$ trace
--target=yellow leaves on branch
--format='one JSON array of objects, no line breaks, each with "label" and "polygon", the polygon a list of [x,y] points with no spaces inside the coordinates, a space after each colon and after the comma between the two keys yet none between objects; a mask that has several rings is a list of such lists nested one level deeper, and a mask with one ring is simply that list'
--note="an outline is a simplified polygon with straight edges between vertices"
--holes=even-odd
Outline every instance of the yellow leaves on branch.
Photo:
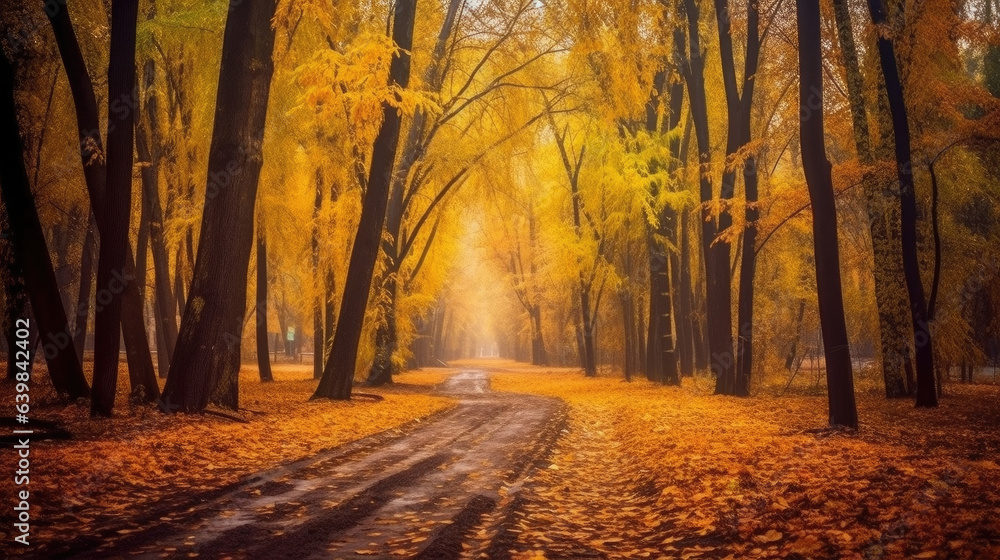
[{"label": "yellow leaves on branch", "polygon": [[391,39],[383,34],[373,32],[360,34],[343,52],[328,48],[318,50],[310,61],[295,70],[296,83],[303,91],[296,110],[308,109],[314,112],[321,126],[332,127],[346,119],[344,125],[355,130],[355,134],[362,138],[373,137],[381,124],[384,102],[406,114],[412,114],[419,109],[433,115],[441,112],[436,95],[401,88],[388,82],[390,64],[398,49]]}]

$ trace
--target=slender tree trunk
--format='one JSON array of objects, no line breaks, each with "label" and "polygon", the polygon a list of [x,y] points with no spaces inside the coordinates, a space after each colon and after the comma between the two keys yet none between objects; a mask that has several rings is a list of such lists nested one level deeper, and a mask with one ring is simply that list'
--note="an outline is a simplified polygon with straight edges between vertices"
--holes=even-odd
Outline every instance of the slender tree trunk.
[{"label": "slender tree trunk", "polygon": [[[908,291],[914,336],[916,375],[916,406],[921,407],[937,407],[937,395],[935,387],[933,347],[926,302],[920,275],[916,231],[917,213],[910,146],[910,133],[902,85],[891,40],[879,32],[877,41],[879,54],[892,120],[895,142],[895,152],[900,190],[901,224],[901,238],[904,275]],[[886,24],[885,8],[881,0],[867,0],[873,24],[880,28]]]},{"label": "slender tree trunk", "polygon": [[631,292],[626,288],[619,293],[623,323],[624,347],[623,366],[625,380],[630,382],[634,373],[635,365],[635,342],[633,337],[634,333],[634,305],[632,299]]},{"label": "slender tree trunk", "polygon": [[816,0],[797,0],[797,25],[799,42],[800,94],[800,131],[802,160],[813,209],[813,230],[818,298],[827,374],[830,423],[857,429],[858,425],[853,384],[853,374],[842,300],[836,211],[831,172],[831,165],[826,156],[824,140],[820,15],[819,5]]},{"label": "slender tree trunk", "polygon": [[324,303],[325,311],[324,315],[325,319],[324,330],[324,344],[322,350],[324,356],[331,350],[336,328],[336,309],[334,300],[336,293],[336,289],[335,274],[333,266],[327,266],[325,276],[325,296]]},{"label": "slender tree trunk", "polygon": [[750,156],[744,164],[744,178],[747,204],[745,215],[747,225],[744,232],[739,289],[738,312],[737,366],[735,394],[739,396],[749,396],[753,362],[754,286],[756,267],[756,237],[757,231],[756,222],[760,216],[756,205],[758,194],[758,182],[755,158]]},{"label": "slender tree trunk", "polygon": [[154,314],[157,331],[163,335],[157,335],[159,376],[165,378],[169,370],[170,357],[176,344],[177,335],[176,308],[170,282],[169,262],[164,231],[164,217],[159,195],[160,140],[157,125],[158,120],[157,99],[155,91],[155,62],[151,59],[144,64],[143,79],[146,100],[144,106],[145,119],[140,119],[137,124],[136,151],[140,160],[146,163],[141,172],[144,212],[149,214],[150,244],[154,269],[155,310]]},{"label": "slender tree trunk", "polygon": [[541,310],[540,305],[536,304],[531,309],[529,313],[531,321],[532,341],[532,364],[542,366],[548,366],[549,362],[543,338]]},{"label": "slender tree trunk", "polygon": [[680,214],[679,234],[680,240],[680,253],[677,264],[674,268],[676,278],[673,283],[677,288],[677,315],[680,373],[682,377],[691,377],[694,372],[694,324],[692,313],[691,262],[687,212],[683,210]]},{"label": "slender tree trunk", "polygon": [[[756,266],[756,242],[758,211],[756,205],[758,198],[758,180],[755,156],[750,153],[743,165],[746,208],[745,213],[746,226],[743,235],[739,289],[737,327],[737,351],[734,393],[739,396],[749,396],[753,364],[754,286]],[[760,50],[759,21],[759,4],[751,0],[748,4],[747,37],[743,90],[732,106],[738,106],[735,128],[738,132],[740,145],[738,150],[742,150],[752,139],[751,116]]]},{"label": "slender tree trunk", "polygon": [[[7,379],[15,380],[18,369],[16,363],[25,361],[18,358],[17,353],[20,348],[15,344],[20,340],[17,336],[18,319],[29,319],[29,341],[37,341],[37,320],[32,319],[29,300],[25,285],[24,274],[12,243],[12,235],[5,207],[0,212],[3,230],[0,245],[0,260],[3,264],[4,298],[4,317],[3,326],[7,347]],[[32,360],[27,362],[27,367],[23,370],[30,375],[33,364]],[[35,345],[31,345],[32,351]]]},{"label": "slender tree trunk", "polygon": [[805,300],[801,300],[800,303],[795,326],[795,331],[789,351],[786,355],[784,368],[788,371],[791,371],[793,365],[798,352],[798,345],[801,339],[804,314],[806,304]]},{"label": "slender tree trunk", "polygon": [[[118,374],[122,307],[124,282],[135,282],[138,289],[138,269],[135,280],[118,280],[118,276],[124,277],[128,238],[131,203],[131,190],[135,121],[134,105],[125,100],[134,100],[136,80],[135,53],[138,3],[128,0],[113,0],[112,6],[111,55],[108,73],[108,139],[105,206],[98,257],[96,282],[99,289],[95,311],[95,330],[94,387],[90,413],[95,416],[110,416],[114,405]],[[145,246],[138,249],[144,252]],[[138,301],[141,306],[141,294]]]},{"label": "slender tree trunk", "polygon": [[731,279],[729,273],[729,246],[725,243],[713,244],[717,232],[729,225],[731,219],[727,214],[721,215],[717,224],[708,207],[713,199],[713,188],[710,175],[712,149],[710,139],[704,75],[704,62],[700,45],[699,28],[700,10],[695,0],[683,0],[688,22],[688,49],[683,49],[684,39],[681,32],[675,31],[675,45],[681,46],[677,52],[687,53],[683,66],[698,147],[699,161],[700,198],[704,207],[702,213],[702,248],[704,256],[706,288],[706,342],[708,347],[705,358],[706,363],[716,375],[716,393],[731,393],[729,386],[733,378],[733,355],[731,297]]},{"label": "slender tree trunk", "polygon": [[176,410],[200,412],[212,401],[226,408],[238,409],[238,385],[243,324],[246,304],[248,263],[254,240],[254,209],[263,153],[262,146],[273,67],[272,53],[275,34],[270,24],[275,10],[275,0],[236,3],[230,7],[223,43],[215,122],[209,155],[206,197],[192,282],[160,408],[168,413]]},{"label": "slender tree trunk", "polygon": [[313,360],[313,379],[321,379],[323,370],[324,348],[324,330],[323,313],[326,307],[322,304],[320,282],[320,243],[319,222],[324,192],[321,169],[317,168],[315,174],[315,194],[313,212],[313,220],[311,244],[311,258],[313,287],[314,293],[312,309],[313,323],[313,343],[314,347]]},{"label": "slender tree trunk", "polygon": [[396,307],[395,303],[398,289],[396,274],[391,274],[384,278],[384,284],[381,288],[386,302],[383,309],[385,316],[376,329],[375,346],[375,353],[372,366],[365,384],[369,386],[381,386],[392,382],[392,358],[396,348]]},{"label": "slender tree trunk", "polygon": [[[673,328],[673,301],[671,290],[669,260],[664,253],[660,264],[655,271],[651,269],[651,274],[655,274],[660,303],[658,307],[657,326],[659,350],[661,354],[660,363],[662,369],[658,377],[660,382],[667,385],[680,385],[680,378],[678,369]],[[671,240],[676,240],[676,212],[671,208],[665,207],[660,215],[660,224],[661,234]]]},{"label": "slender tree trunk", "polygon": [[259,225],[256,248],[257,256],[256,313],[256,347],[260,382],[272,382],[273,378],[269,356],[267,318],[267,293],[268,287],[266,242],[263,228]]},{"label": "slender tree trunk", "polygon": [[[402,269],[402,260],[407,256],[400,253],[402,246],[400,235],[403,217],[406,210],[404,193],[408,177],[413,168],[423,156],[425,151],[424,138],[427,116],[423,109],[418,107],[412,119],[399,162],[392,176],[386,214],[386,241],[382,243],[385,260],[384,271],[376,283],[386,291],[383,300],[385,323],[377,328],[375,358],[366,382],[370,387],[390,383],[393,370],[392,357],[398,345],[396,323],[396,305],[399,280],[398,275]],[[430,62],[424,73],[424,82],[432,92],[439,93],[441,89],[447,42],[453,31],[461,0],[449,0],[448,7]]]},{"label": "slender tree trunk", "polygon": [[7,213],[16,268],[23,270],[24,283],[39,330],[50,377],[55,391],[74,399],[89,396],[90,390],[73,347],[65,311],[62,305],[56,280],[23,159],[24,143],[19,127],[14,92],[14,69],[4,53],[0,49],[0,129],[5,149],[0,150],[0,193]]},{"label": "slender tree trunk", "polygon": [[[106,198],[107,172],[100,133],[99,114],[92,83],[71,23],[68,5],[57,10],[45,11],[50,21],[71,89],[75,110],[84,176],[99,235],[107,212]],[[123,286],[121,316],[121,332],[124,339],[133,394],[141,393],[145,400],[152,402],[158,398],[159,390],[150,352],[143,316],[143,306],[135,279],[136,275],[134,259],[131,249],[126,246],[124,269],[119,271],[114,286],[97,283],[95,300],[98,305],[109,297],[110,288]],[[118,112],[129,109],[132,82],[124,98],[111,101]]]},{"label": "slender tree trunk", "polygon": [[[397,108],[383,103],[383,121],[373,146],[371,164],[358,230],[354,242],[332,349],[319,384],[312,398],[328,398],[346,400],[350,398],[367,303],[375,266],[378,256],[400,133],[402,115]],[[405,90],[409,82],[413,33],[416,11],[416,0],[398,0],[394,5],[393,28],[393,41],[399,49],[393,57],[390,67],[389,84]]]},{"label": "slender tree trunk", "polygon": [[96,236],[97,228],[93,214],[89,212],[88,228],[84,240],[81,257],[80,277],[75,319],[73,328],[74,338],[74,344],[80,364],[84,364],[84,355],[88,330],[89,314],[91,306],[93,281],[94,277],[94,258],[96,253],[97,241]]},{"label": "slender tree trunk", "polygon": [[[887,399],[907,396],[903,375],[904,357],[910,355],[904,323],[907,303],[904,295],[901,250],[898,240],[898,231],[892,232],[898,222],[898,208],[893,212],[891,196],[878,186],[876,179],[869,174],[863,179],[867,213],[875,266],[873,272],[876,304],[879,322],[882,373]],[[834,0],[833,4],[842,58],[846,73],[856,150],[861,164],[868,166],[874,163],[864,92],[864,82],[855,45],[849,7],[846,0]]]}]

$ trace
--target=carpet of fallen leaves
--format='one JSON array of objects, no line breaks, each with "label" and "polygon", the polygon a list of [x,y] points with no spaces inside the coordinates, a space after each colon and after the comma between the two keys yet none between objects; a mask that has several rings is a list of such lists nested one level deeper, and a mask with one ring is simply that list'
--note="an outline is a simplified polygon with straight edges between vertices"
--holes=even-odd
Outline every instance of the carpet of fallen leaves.
[{"label": "carpet of fallen leaves", "polygon": [[1000,558],[1000,387],[948,385],[948,395],[937,409],[915,409],[909,400],[889,401],[870,394],[859,394],[860,432],[826,429],[826,397],[794,396],[743,399],[710,395],[710,384],[706,378],[686,379],[683,388],[659,387],[644,380],[626,383],[619,377],[584,378],[578,370],[541,370],[509,364],[491,372],[493,389],[562,397],[570,407],[569,427],[551,456],[551,466],[537,474],[524,493],[525,506],[514,528],[520,558],[861,558]]},{"label": "carpet of fallen leaves", "polygon": [[[241,373],[240,401],[243,423],[213,415],[162,415],[153,406],[128,404],[128,377],[123,365],[119,385],[117,414],[112,419],[91,419],[88,404],[46,403],[47,382],[32,387],[32,418],[57,421],[74,435],[70,441],[32,441],[30,487],[33,543],[46,543],[67,535],[86,534],[97,522],[127,519],[155,505],[161,498],[217,489],[250,475],[383,431],[393,429],[452,407],[453,400],[426,394],[427,387],[441,382],[453,371],[430,369],[398,375],[396,385],[362,391],[380,395],[385,400],[357,399],[348,402],[308,401],[315,388],[311,365],[287,364],[274,365],[274,383],[261,384],[255,367],[245,367]],[[0,496],[14,496],[13,478],[5,475],[0,478]],[[14,403],[9,381],[0,385],[0,403]],[[15,456],[7,454],[4,471],[12,474]],[[44,365],[34,376],[44,379]]]}]

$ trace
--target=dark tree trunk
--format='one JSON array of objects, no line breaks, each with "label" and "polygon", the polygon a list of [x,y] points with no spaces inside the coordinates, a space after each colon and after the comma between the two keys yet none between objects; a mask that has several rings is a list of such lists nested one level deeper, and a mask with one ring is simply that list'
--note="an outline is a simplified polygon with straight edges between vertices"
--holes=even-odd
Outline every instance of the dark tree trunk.
[{"label": "dark tree trunk", "polygon": [[[398,345],[396,322],[396,305],[399,280],[397,276],[402,269],[402,261],[407,256],[401,253],[402,247],[400,236],[402,221],[406,210],[404,193],[407,179],[411,170],[423,156],[426,147],[424,138],[427,115],[422,108],[418,107],[412,119],[399,163],[392,176],[390,193],[387,204],[385,229],[386,241],[382,243],[386,264],[383,275],[375,285],[385,290],[383,312],[386,322],[377,328],[375,358],[366,382],[370,386],[377,386],[392,382],[392,357]],[[431,91],[439,94],[443,78],[443,65],[448,40],[451,36],[459,9],[462,4],[461,0],[449,0],[448,7],[430,62],[424,73],[424,82]]]},{"label": "dark tree trunk", "polygon": [[853,374],[844,315],[841,285],[836,211],[831,172],[831,165],[826,156],[824,141],[820,15],[819,4],[813,0],[797,0],[797,25],[799,42],[800,94],[800,131],[802,160],[813,209],[813,230],[818,300],[827,373],[830,424],[856,428],[858,424],[853,385]]},{"label": "dark tree trunk", "polygon": [[[895,140],[895,152],[900,190],[901,226],[901,237],[904,274],[909,297],[914,338],[917,385],[916,405],[920,407],[937,407],[937,395],[935,387],[933,348],[926,303],[920,275],[916,231],[917,213],[910,147],[910,135],[906,107],[892,41],[880,32],[877,36],[878,50],[890,109]],[[879,28],[886,24],[885,8],[881,0],[868,0],[869,10],[874,24]]]},{"label": "dark tree trunk", "polygon": [[[100,236],[107,210],[106,200],[107,172],[100,133],[99,114],[92,83],[71,23],[67,5],[58,10],[47,11],[71,89],[75,110],[84,176],[92,209]],[[146,401],[153,402],[159,397],[159,391],[148,342],[143,315],[143,306],[137,285],[134,258],[126,237],[124,268],[118,271],[119,278],[115,278],[115,286],[125,285],[121,296],[121,330],[124,340],[133,395],[140,393]],[[133,81],[127,88],[124,98],[112,99],[118,114],[131,110]],[[103,286],[98,282],[94,301],[99,305],[111,295],[109,291],[113,286]]]},{"label": "dark tree trunk", "polygon": [[263,230],[259,228],[256,247],[257,255],[256,310],[256,348],[260,382],[272,382],[273,378],[269,356],[267,317],[267,293],[268,287],[266,242]]},{"label": "dark tree trunk", "polygon": [[786,356],[784,366],[786,370],[791,371],[793,365],[797,356],[798,350],[798,345],[801,339],[804,314],[806,303],[803,299],[800,303],[795,326],[795,330],[791,346]]},{"label": "dark tree trunk", "polygon": [[[890,195],[878,186],[876,178],[870,175],[864,178],[866,205],[875,266],[873,272],[876,304],[879,320],[882,374],[887,398],[903,397],[907,394],[903,375],[904,361],[909,362],[908,335],[905,331],[905,312],[907,303],[901,285],[903,281],[901,251],[896,217],[899,212],[887,211],[893,203]],[[846,0],[834,0],[833,4],[842,58],[847,77],[846,81],[852,117],[855,145],[859,160],[864,165],[872,165],[874,161],[864,91],[864,84],[854,40],[849,6]]]},{"label": "dark tree trunk", "polygon": [[[658,364],[660,368],[655,375],[655,380],[668,385],[680,385],[673,331],[673,304],[671,290],[669,263],[665,248],[660,248],[660,253],[651,257],[650,275],[655,289],[654,294],[658,300],[655,316],[651,316],[651,320],[656,322],[657,339],[656,344],[659,355]],[[660,212],[658,234],[668,239],[675,240],[676,214],[672,208],[666,207]]]},{"label": "dark tree trunk", "polygon": [[73,330],[74,336],[74,344],[79,362],[83,364],[88,329],[89,317],[91,305],[91,295],[94,277],[94,260],[96,252],[97,242],[96,236],[97,228],[93,214],[89,211],[89,221],[82,248],[79,286],[75,319]]},{"label": "dark tree trunk", "polygon": [[[35,341],[30,347],[31,351],[37,343],[37,321],[31,316],[29,299],[25,286],[24,274],[12,243],[13,239],[5,207],[0,217],[3,221],[2,243],[0,241],[0,258],[3,264],[4,298],[4,315],[3,326],[7,348],[7,379],[15,379],[18,369],[16,363],[25,361],[17,357],[18,348],[16,344],[19,339],[17,335],[18,326],[17,321],[21,319],[29,319],[29,341]],[[29,360],[24,371],[30,375],[34,360]]]},{"label": "dark tree trunk", "polygon": [[725,243],[712,244],[718,231],[728,226],[732,219],[725,213],[720,216],[718,225],[707,206],[713,200],[713,188],[709,172],[711,164],[711,149],[704,75],[704,62],[700,45],[699,28],[700,10],[695,0],[684,0],[684,6],[688,21],[688,49],[683,49],[684,41],[681,32],[675,31],[675,44],[680,46],[677,52],[685,53],[684,70],[698,147],[699,161],[700,198],[705,207],[702,213],[702,248],[704,256],[706,287],[706,342],[708,346],[705,357],[706,364],[716,376],[716,393],[730,393],[733,379],[733,355],[731,297],[731,278],[729,272],[729,245]]},{"label": "dark tree trunk", "polygon": [[201,411],[212,401],[225,408],[238,409],[238,385],[243,324],[246,305],[248,263],[254,240],[254,208],[262,160],[262,145],[273,68],[272,53],[275,34],[271,26],[276,0],[235,3],[230,8],[225,30],[214,126],[208,164],[208,183],[193,277],[175,351],[160,407],[165,411]]},{"label": "dark tree trunk", "polygon": [[653,234],[655,230],[650,229],[647,241],[650,254],[649,310],[649,318],[646,331],[647,339],[645,358],[645,363],[646,378],[651,381],[657,382],[661,380],[662,374],[662,354],[660,350],[659,323],[657,319],[661,314],[659,307],[662,300],[660,296],[659,275],[654,269],[661,265],[654,260],[656,252],[655,241]]},{"label": "dark tree trunk", "polygon": [[149,217],[150,243],[154,269],[155,310],[154,314],[157,331],[163,334],[157,336],[159,376],[165,378],[169,369],[170,358],[176,344],[177,335],[176,308],[170,282],[169,263],[164,232],[164,217],[159,197],[158,172],[160,160],[160,141],[157,131],[157,100],[154,87],[155,65],[153,60],[148,60],[144,66],[143,80],[146,97],[144,111],[146,119],[140,119],[137,124],[136,149],[138,157],[147,164],[141,170],[143,207]]},{"label": "dark tree trunk", "polygon": [[[183,317],[186,307],[185,289],[183,267],[183,248],[178,246],[175,257],[174,280],[174,293],[175,301],[177,305],[174,311],[177,315]],[[171,356],[174,354],[171,351]]]},{"label": "dark tree trunk", "polygon": [[331,350],[336,328],[336,309],[334,300],[336,292],[335,272],[333,266],[328,266],[326,270],[324,283],[325,289],[325,298],[324,303],[325,311],[324,315],[325,319],[324,330],[324,344],[322,350],[324,356]]},{"label": "dark tree trunk", "polygon": [[[746,226],[744,230],[740,273],[737,328],[737,354],[734,393],[739,396],[749,396],[753,362],[753,338],[754,286],[756,266],[756,242],[758,211],[756,205],[758,198],[758,178],[755,158],[752,153],[747,158],[743,166],[746,205],[745,214]],[[736,126],[740,143],[738,150],[743,149],[752,139],[751,114],[760,50],[759,21],[759,4],[752,0],[748,4],[748,29],[744,73],[744,83],[742,92],[734,106],[739,105]]]},{"label": "dark tree trunk", "polygon": [[53,268],[36,208],[23,158],[24,144],[17,118],[17,109],[14,94],[14,69],[4,53],[0,49],[0,128],[5,148],[0,151],[0,193],[8,216],[15,266],[23,271],[24,283],[38,326],[44,352],[53,386],[57,393],[66,395],[71,398],[88,397],[90,391],[74,349]]},{"label": "dark tree trunk", "polygon": [[[333,344],[319,385],[312,398],[350,399],[367,302],[375,266],[378,256],[398,145],[402,117],[398,108],[383,103],[383,121],[373,146],[371,165],[357,233],[354,242]],[[399,49],[393,57],[390,67],[389,84],[405,89],[409,83],[413,34],[416,11],[416,0],[399,0],[394,4],[393,27],[393,41]]]},{"label": "dark tree trunk", "polygon": [[397,343],[396,320],[395,316],[397,291],[398,287],[395,274],[391,274],[384,279],[384,285],[381,289],[387,302],[383,310],[385,316],[376,329],[375,344],[375,353],[372,366],[365,382],[366,386],[380,386],[391,383],[393,367],[392,358],[395,352]]},{"label": "dark tree trunk", "polygon": [[687,377],[694,376],[694,326],[692,314],[692,298],[690,260],[690,249],[687,212],[683,211],[680,215],[679,229],[680,253],[674,272],[675,277],[673,283],[676,288],[679,361],[681,377]]},{"label": "dark tree trunk", "polygon": [[320,245],[319,220],[324,193],[321,169],[317,168],[315,172],[315,193],[313,211],[313,221],[311,243],[311,254],[312,276],[314,294],[312,310],[313,322],[313,343],[314,347],[313,360],[313,378],[319,380],[323,374],[324,345],[325,341],[323,315],[325,308],[322,304],[320,282]]},{"label": "dark tree trunk", "polygon": [[[134,97],[136,81],[135,52],[138,3],[128,0],[113,0],[112,8],[111,55],[108,72],[108,136],[105,211],[101,226],[101,241],[99,246],[96,283],[99,289],[95,311],[94,385],[90,414],[97,416],[111,416],[117,385],[121,328],[122,284],[116,277],[124,275],[131,208],[131,190],[135,121]],[[139,250],[145,252],[145,247],[139,246]]]},{"label": "dark tree trunk", "polygon": [[549,363],[543,337],[541,311],[540,305],[536,304],[531,309],[529,313],[531,321],[532,343],[532,364],[542,366],[548,366]]}]

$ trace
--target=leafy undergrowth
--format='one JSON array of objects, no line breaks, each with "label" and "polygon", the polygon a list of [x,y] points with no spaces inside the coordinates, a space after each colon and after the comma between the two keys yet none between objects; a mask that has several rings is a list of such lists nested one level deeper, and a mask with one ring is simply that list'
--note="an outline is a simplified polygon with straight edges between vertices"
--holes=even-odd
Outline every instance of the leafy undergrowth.
[{"label": "leafy undergrowth", "polygon": [[[31,443],[30,489],[33,544],[45,544],[74,534],[84,534],[110,517],[131,518],[167,496],[188,495],[225,486],[251,474],[402,425],[454,406],[453,400],[425,394],[428,387],[442,382],[451,371],[440,369],[398,375],[396,384],[383,388],[361,388],[361,392],[378,394],[385,400],[355,399],[349,402],[308,401],[316,386],[310,365],[287,364],[274,366],[275,383],[260,384],[256,368],[245,367],[241,373],[240,399],[242,423],[213,415],[163,415],[150,405],[127,405],[128,376],[123,367],[118,392],[119,413],[112,419],[91,419],[87,403],[69,404],[44,403],[47,390],[45,382],[32,387],[32,418],[56,421],[74,434],[68,441],[35,441]],[[0,483],[0,496],[14,496],[13,477],[3,476]],[[8,381],[0,385],[0,402],[13,403],[12,390]],[[12,453],[4,462],[8,473],[14,471]],[[43,378],[44,365],[35,378]]]},{"label": "leafy undergrowth", "polygon": [[586,379],[576,370],[543,370],[506,364],[491,373],[493,389],[563,397],[570,407],[570,427],[552,454],[552,466],[538,474],[525,493],[526,504],[516,528],[519,554],[528,558],[662,558],[1000,558],[1000,417],[1000,387],[951,385],[938,410],[917,410],[910,401],[891,401],[867,395],[859,396],[860,433],[826,429],[826,397],[738,398],[711,396],[706,379],[686,380],[683,388],[659,387],[644,380],[626,383],[619,378]]}]

